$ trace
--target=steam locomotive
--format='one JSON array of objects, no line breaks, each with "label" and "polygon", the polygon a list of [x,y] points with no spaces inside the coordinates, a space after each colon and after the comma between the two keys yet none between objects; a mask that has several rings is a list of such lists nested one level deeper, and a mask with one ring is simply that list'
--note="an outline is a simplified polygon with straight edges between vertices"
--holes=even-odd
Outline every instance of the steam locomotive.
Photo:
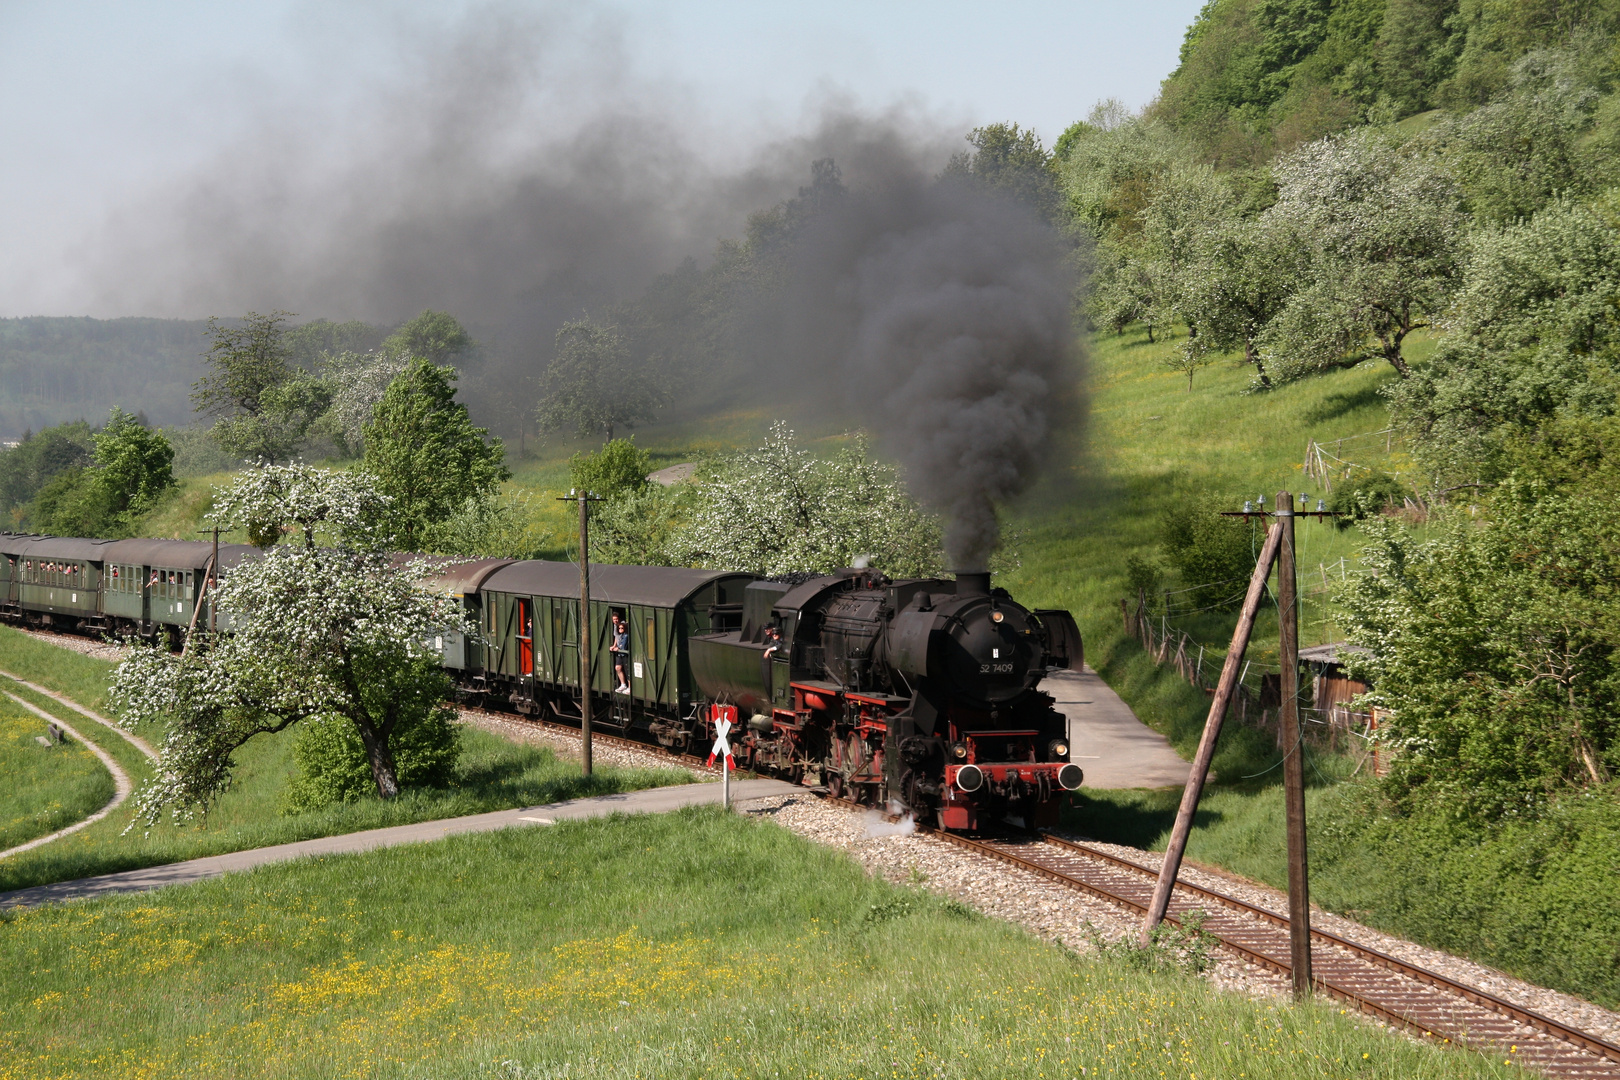
[{"label": "steam locomotive", "polygon": [[[945,829],[972,830],[1008,819],[1034,826],[1054,823],[1064,794],[1081,786],[1083,774],[1070,760],[1065,719],[1037,685],[1050,670],[1082,667],[1082,640],[1069,612],[1025,608],[981,572],[942,579],[891,580],[868,568],[782,580],[715,570],[592,564],[588,617],[593,724],[681,751],[706,750],[721,718],[734,720],[733,748],[740,766],[806,783],[873,806],[898,806]],[[257,552],[235,546],[220,549],[218,569],[209,543],[178,541],[100,541],[0,533],[0,618],[45,627],[180,638],[198,625],[230,628],[229,612],[214,613],[202,582]],[[481,705],[580,720],[578,567],[561,561],[437,560],[422,586],[457,598],[475,634],[448,628],[423,644],[438,653],[464,699]],[[626,627],[624,653],[612,651],[614,616]]]}]

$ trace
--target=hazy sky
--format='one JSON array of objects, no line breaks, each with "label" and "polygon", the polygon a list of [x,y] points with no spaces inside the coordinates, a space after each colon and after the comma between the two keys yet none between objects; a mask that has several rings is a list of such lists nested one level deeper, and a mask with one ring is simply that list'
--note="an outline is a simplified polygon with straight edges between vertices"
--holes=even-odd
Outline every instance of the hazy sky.
[{"label": "hazy sky", "polygon": [[[933,131],[951,131],[1005,119],[1034,128],[1048,143],[1105,96],[1142,106],[1175,63],[1182,36],[1202,0],[1115,2],[768,2],[499,3],[105,2],[0,0],[0,225],[6,240],[0,267],[0,314],[201,315],[208,304],[278,304],[238,293],[206,295],[193,287],[121,289],[117,283],[177,266],[209,220],[188,214],[183,228],[170,229],[168,216],[196,202],[196,191],[296,209],[310,205],[359,174],[450,152],[442,136],[395,157],[403,117],[422,109],[443,130],[442,106],[465,108],[486,164],[577,139],[605,117],[633,114],[651,129],[678,129],[680,155],[701,162],[704,176],[747,168],[764,146],[803,135],[833,106],[860,114],[901,113]],[[692,229],[722,229],[711,215]]]}]

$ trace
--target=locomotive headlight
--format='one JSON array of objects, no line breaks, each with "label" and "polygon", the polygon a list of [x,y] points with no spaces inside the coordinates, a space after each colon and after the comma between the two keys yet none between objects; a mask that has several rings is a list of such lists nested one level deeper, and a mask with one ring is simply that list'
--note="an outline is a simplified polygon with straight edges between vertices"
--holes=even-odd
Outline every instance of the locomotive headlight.
[{"label": "locomotive headlight", "polygon": [[1070,749],[1067,743],[1062,740],[1054,740],[1049,746],[1049,757],[1053,759],[1061,759],[1067,757]]},{"label": "locomotive headlight", "polygon": [[952,755],[958,759],[965,759],[967,755],[968,749],[965,742],[957,742],[952,745]]},{"label": "locomotive headlight", "polygon": [[993,622],[998,624],[1004,621],[1005,616],[1004,613],[999,610],[993,610],[990,617]]}]

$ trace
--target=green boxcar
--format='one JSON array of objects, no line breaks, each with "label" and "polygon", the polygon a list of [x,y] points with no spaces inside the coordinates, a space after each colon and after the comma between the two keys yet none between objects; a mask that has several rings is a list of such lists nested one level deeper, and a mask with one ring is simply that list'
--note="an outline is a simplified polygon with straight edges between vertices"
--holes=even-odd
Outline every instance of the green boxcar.
[{"label": "green boxcar", "polygon": [[[184,629],[194,625],[207,627],[210,614],[204,588],[214,555],[214,547],[210,542],[152,539],[128,539],[109,544],[105,551],[105,603],[107,616],[148,634],[163,626]],[[239,561],[257,554],[257,549],[248,545],[222,544],[219,549],[222,575]]]},{"label": "green boxcar", "polygon": [[[653,711],[667,716],[682,713],[695,696],[686,642],[691,635],[709,632],[713,607],[738,605],[751,575],[698,569],[591,564],[591,599],[592,687],[597,695],[627,702],[634,711]],[[579,697],[579,570],[573,563],[526,561],[499,568],[484,580],[481,631],[488,644],[484,674],[492,690],[504,690],[520,705]],[[617,610],[629,626],[628,695],[613,695],[615,673],[611,657],[611,614]]]}]

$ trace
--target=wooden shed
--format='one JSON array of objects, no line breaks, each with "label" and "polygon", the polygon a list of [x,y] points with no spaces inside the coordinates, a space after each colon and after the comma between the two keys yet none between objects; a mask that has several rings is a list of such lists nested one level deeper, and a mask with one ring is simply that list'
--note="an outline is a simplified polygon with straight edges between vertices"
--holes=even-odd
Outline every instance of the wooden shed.
[{"label": "wooden shed", "polygon": [[1348,655],[1365,653],[1363,649],[1340,642],[1300,649],[1299,658],[1311,676],[1314,703],[1323,720],[1336,728],[1365,728],[1369,716],[1365,711],[1349,704],[1357,697],[1371,689],[1369,684],[1350,677],[1344,669],[1344,660]]}]

